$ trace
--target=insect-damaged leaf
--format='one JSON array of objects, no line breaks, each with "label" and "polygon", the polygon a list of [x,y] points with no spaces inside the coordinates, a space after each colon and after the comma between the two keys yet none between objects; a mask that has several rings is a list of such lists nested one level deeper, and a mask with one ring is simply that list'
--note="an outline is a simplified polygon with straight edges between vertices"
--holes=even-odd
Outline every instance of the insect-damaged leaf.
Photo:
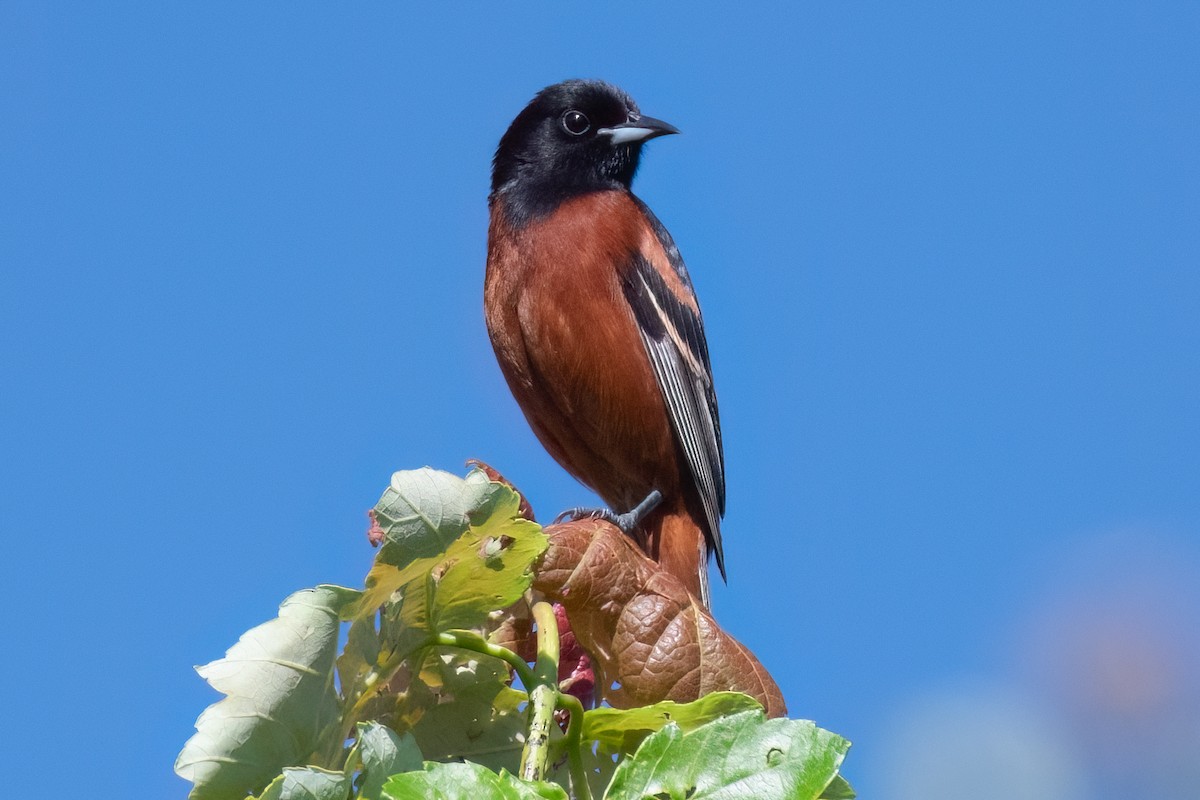
[{"label": "insect-damaged leaf", "polygon": [[401,620],[408,626],[429,633],[479,625],[490,612],[510,605],[522,595],[532,581],[531,565],[546,547],[546,538],[537,524],[520,517],[520,498],[512,488],[489,481],[483,473],[475,470],[464,479],[429,469],[394,473],[391,484],[375,508],[375,517],[385,533],[385,542],[370,573],[360,615],[369,615],[398,592],[402,600]]},{"label": "insect-damaged leaf", "polygon": [[473,471],[465,479],[427,468],[396,473],[372,514],[383,535],[384,543],[367,578],[367,587],[351,628],[348,647],[338,665],[344,695],[353,703],[363,693],[367,676],[382,662],[394,663],[427,643],[433,634],[450,630],[485,627],[490,613],[516,602],[532,583],[532,564],[546,547],[546,538],[537,524],[520,516],[520,498],[511,487],[490,481],[481,471]]}]

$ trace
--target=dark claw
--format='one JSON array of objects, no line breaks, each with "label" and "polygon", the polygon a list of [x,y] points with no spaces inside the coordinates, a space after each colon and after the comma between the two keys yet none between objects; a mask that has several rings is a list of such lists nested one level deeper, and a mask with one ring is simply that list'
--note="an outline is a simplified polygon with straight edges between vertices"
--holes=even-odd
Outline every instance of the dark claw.
[{"label": "dark claw", "polygon": [[554,520],[555,524],[567,521],[574,521],[587,518],[605,520],[617,527],[627,535],[631,535],[634,530],[644,517],[656,508],[662,500],[661,493],[657,490],[652,490],[648,496],[631,511],[621,514],[617,514],[607,508],[592,508],[578,507],[566,510],[558,515]]},{"label": "dark claw", "polygon": [[588,518],[603,518],[607,519],[613,514],[606,509],[598,508],[575,507],[562,512],[553,519],[552,524],[556,524]]}]

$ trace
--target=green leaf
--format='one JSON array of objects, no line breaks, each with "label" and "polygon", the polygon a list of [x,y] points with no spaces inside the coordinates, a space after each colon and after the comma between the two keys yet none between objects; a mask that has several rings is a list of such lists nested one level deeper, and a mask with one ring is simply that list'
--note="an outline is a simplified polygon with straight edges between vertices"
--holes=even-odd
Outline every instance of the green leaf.
[{"label": "green leaf", "polygon": [[[582,736],[585,742],[583,761],[593,796],[600,797],[611,782],[617,767],[612,754],[624,756],[633,753],[648,735],[674,721],[685,734],[715,719],[744,711],[761,710],[761,705],[750,696],[737,692],[715,692],[690,703],[683,704],[665,700],[650,706],[621,709],[602,707],[585,712]],[[551,770],[551,778],[560,785],[569,786],[569,773],[566,763],[560,763]],[[590,748],[585,745],[590,740],[597,742],[598,747]]]},{"label": "green leaf", "polygon": [[632,753],[648,735],[674,721],[685,734],[716,719],[745,711],[761,711],[761,705],[750,696],[737,692],[714,692],[688,704],[665,701],[648,706],[625,709],[602,707],[587,711],[584,716],[583,738],[597,741],[608,752]]},{"label": "green leaf", "polygon": [[538,525],[519,516],[520,497],[509,487],[488,481],[481,472],[472,472],[465,480],[430,470],[397,473],[374,512],[388,539],[367,578],[367,589],[359,613],[369,613],[390,600],[381,618],[380,637],[388,658],[406,654],[437,632],[483,626],[491,612],[507,607],[520,598],[532,582],[532,565],[549,543]]},{"label": "green leaf", "polygon": [[422,754],[410,732],[400,736],[388,728],[375,722],[367,722],[357,725],[359,754],[362,762],[362,786],[358,796],[364,800],[379,800],[384,782],[393,774],[423,769]]},{"label": "green leaf", "polygon": [[[736,692],[715,692],[690,703],[683,704],[670,701],[664,701],[650,706],[622,709],[602,707],[585,712],[582,736],[585,743],[582,755],[585,772],[594,797],[602,797],[612,780],[618,765],[614,760],[614,754],[625,756],[634,752],[647,736],[673,722],[686,734],[716,719],[744,711],[761,710],[761,704],[747,695]],[[569,786],[570,775],[567,763],[560,761],[552,767],[549,778],[562,786]],[[597,742],[598,747],[587,747],[588,740]]]},{"label": "green leaf", "polygon": [[382,787],[386,800],[568,800],[567,792],[555,784],[523,781],[503,770],[498,774],[476,764],[468,763],[444,764],[428,762],[425,772],[411,772],[394,776]]},{"label": "green leaf", "polygon": [[313,767],[286,768],[255,800],[348,800],[352,787],[352,781],[341,772],[335,772]]},{"label": "green leaf", "polygon": [[198,800],[236,799],[260,790],[285,767],[302,764],[322,745],[322,736],[337,725],[340,707],[332,684],[341,610],[357,602],[361,594],[341,587],[323,586],[294,593],[282,603],[278,617],[246,632],[223,658],[196,669],[225,698],[206,709],[196,723],[197,733],[190,738],[176,760],[175,772],[195,785],[188,797]]},{"label": "green leaf", "polygon": [[651,797],[667,800],[736,800],[817,800],[837,774],[850,742],[805,720],[764,719],[762,713],[751,711],[719,719],[686,734],[674,723],[647,737],[634,756],[621,763],[606,796],[606,800],[632,800]]},{"label": "green leaf", "polygon": [[820,795],[821,800],[853,800],[857,797],[856,793],[848,782],[841,775],[837,775],[833,780]]},{"label": "green leaf", "polygon": [[510,687],[507,665],[496,659],[452,648],[435,648],[428,652],[418,674],[406,693],[402,706],[404,717],[417,719],[411,730],[424,756],[431,761],[467,760],[497,771],[504,768],[517,770],[528,722],[522,706],[527,700],[526,693]]},{"label": "green leaf", "polygon": [[[354,706],[380,679],[387,680],[401,662],[427,643],[432,635],[454,629],[485,628],[492,613],[519,600],[532,582],[532,565],[549,543],[539,526],[519,516],[520,496],[508,486],[490,482],[481,471],[473,471],[465,479],[428,468],[396,473],[373,513],[386,539],[367,578],[367,588],[356,610],[346,648],[337,665],[341,689],[347,705]],[[361,709],[361,718],[395,713],[396,703],[381,695],[367,701]]]},{"label": "green leaf", "polygon": [[471,513],[485,506],[501,485],[490,482],[482,472],[472,471],[465,479],[429,468],[394,473],[390,485],[374,508],[375,519],[385,533],[385,540],[376,558],[377,566],[368,577],[368,590],[359,615],[374,613],[392,593],[406,582],[425,573],[468,527]]}]

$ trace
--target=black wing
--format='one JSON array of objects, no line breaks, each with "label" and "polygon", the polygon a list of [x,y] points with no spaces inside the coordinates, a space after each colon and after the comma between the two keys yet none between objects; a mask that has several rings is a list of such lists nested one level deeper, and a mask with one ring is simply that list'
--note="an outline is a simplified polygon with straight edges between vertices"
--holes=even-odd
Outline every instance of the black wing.
[{"label": "black wing", "polygon": [[[708,544],[723,578],[725,574],[720,524],[725,508],[724,460],[717,405],[707,344],[700,315],[676,297],[647,259],[639,254],[634,257],[624,289],[635,316],[669,414],[675,436],[685,456],[708,523]],[[637,202],[652,225],[676,273],[690,292],[692,287],[681,256],[669,234],[648,208]]]}]

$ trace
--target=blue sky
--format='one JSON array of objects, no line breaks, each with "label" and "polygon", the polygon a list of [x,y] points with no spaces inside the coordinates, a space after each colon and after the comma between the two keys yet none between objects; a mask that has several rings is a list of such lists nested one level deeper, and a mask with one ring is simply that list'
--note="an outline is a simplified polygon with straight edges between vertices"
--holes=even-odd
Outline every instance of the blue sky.
[{"label": "blue sky", "polygon": [[358,586],[369,564],[364,517],[395,469],[486,459],[518,483],[543,517],[592,499],[538,447],[495,367],[481,317],[489,157],[509,121],[538,88],[568,77],[605,77],[685,134],[649,144],[635,188],[671,230],[687,259],[705,314],[728,451],[727,586],[714,588],[717,618],[757,652],[782,685],[792,710],[856,741],[845,771],[865,796],[907,799],[944,784],[968,796],[1195,796],[1200,776],[1200,417],[1200,12],[1194,3],[1011,3],[989,10],[959,4],[785,3],[709,10],[690,4],[457,4],[449,10],[307,4],[53,4],[9,1],[0,13],[0,517],[10,612],[5,616],[4,703],[14,797],[64,773],[86,775],[94,796],[183,796],[170,764],[212,694],[190,667],[215,658],[294,589],[329,581]]}]

